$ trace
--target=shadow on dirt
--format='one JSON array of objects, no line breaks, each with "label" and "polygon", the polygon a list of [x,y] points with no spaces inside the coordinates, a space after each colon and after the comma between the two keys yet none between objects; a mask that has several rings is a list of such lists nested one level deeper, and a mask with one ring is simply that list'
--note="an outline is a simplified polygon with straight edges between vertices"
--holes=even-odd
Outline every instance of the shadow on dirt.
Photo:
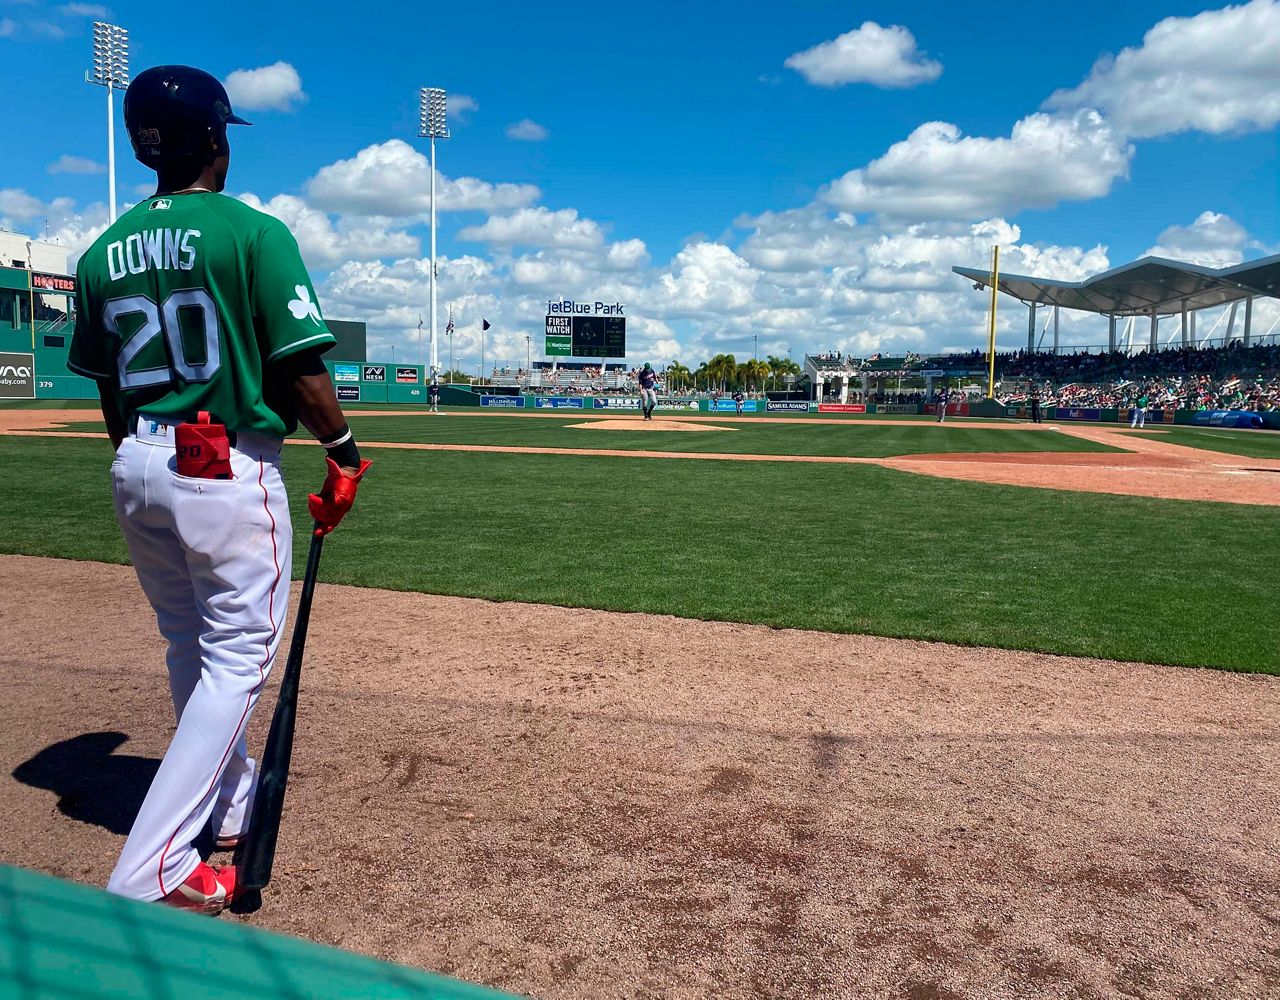
[{"label": "shadow on dirt", "polygon": [[121,836],[127,835],[159,766],[158,759],[114,754],[130,737],[120,732],[109,731],[83,734],[47,747],[14,769],[13,777],[22,783],[57,793],[59,811],[70,818],[101,827]]}]

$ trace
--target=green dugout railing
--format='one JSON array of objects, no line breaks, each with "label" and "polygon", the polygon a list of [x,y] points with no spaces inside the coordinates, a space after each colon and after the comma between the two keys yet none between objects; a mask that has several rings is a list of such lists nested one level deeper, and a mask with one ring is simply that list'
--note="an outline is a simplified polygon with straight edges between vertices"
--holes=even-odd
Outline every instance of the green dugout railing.
[{"label": "green dugout railing", "polygon": [[231,920],[198,916],[153,903],[141,903],[23,869],[0,866],[0,997],[27,1000],[96,1000],[104,998],[182,998],[186,1000],[315,1000],[510,1000],[510,995],[273,933]]}]

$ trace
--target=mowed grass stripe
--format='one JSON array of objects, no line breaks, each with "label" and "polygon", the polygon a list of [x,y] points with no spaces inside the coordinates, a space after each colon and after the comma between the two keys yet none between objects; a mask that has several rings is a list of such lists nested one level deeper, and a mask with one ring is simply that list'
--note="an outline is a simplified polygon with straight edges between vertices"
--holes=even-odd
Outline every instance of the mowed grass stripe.
[{"label": "mowed grass stripe", "polygon": [[1152,440],[1240,456],[1273,459],[1280,459],[1280,432],[1265,430],[1238,430],[1183,426],[1144,430],[1124,431],[1122,436],[1142,437]]},{"label": "mowed grass stripe", "polygon": [[[354,514],[331,540],[322,578],[363,586],[892,636],[1167,663],[1280,673],[1280,644],[1276,644],[1274,567],[1280,554],[1280,510],[1014,488],[936,479],[868,466],[799,466],[776,463],[655,463],[626,458],[409,452],[375,448],[374,464]],[[0,551],[121,562],[126,554],[110,506],[107,446],[97,440],[0,438],[0,456],[9,468],[58,468],[58,476],[5,477],[0,483],[6,516]],[[322,477],[317,457],[307,449],[287,449],[285,463],[300,540],[306,527],[305,495]],[[305,544],[295,550],[295,572],[300,572]]]},{"label": "mowed grass stripe", "polygon": [[570,425],[608,418],[606,414],[587,414],[564,420],[511,417],[469,418],[361,417],[354,427],[361,440],[393,441],[624,450],[678,451],[700,453],[859,457],[879,457],[940,452],[1029,451],[1114,451],[1119,450],[1059,434],[974,427],[804,424],[789,424],[748,421],[713,425],[733,427],[724,431],[688,432],[652,430],[618,430],[593,430]]}]

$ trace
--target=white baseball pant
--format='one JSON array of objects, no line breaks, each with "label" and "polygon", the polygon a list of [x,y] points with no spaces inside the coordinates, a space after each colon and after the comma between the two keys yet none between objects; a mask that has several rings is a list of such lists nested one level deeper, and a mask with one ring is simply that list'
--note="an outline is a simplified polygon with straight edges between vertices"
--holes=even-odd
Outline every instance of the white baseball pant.
[{"label": "white baseball pant", "polygon": [[271,670],[286,618],[291,564],[292,527],[280,467],[280,441],[242,433],[231,453],[232,480],[189,479],[176,473],[172,428],[139,418],[137,432],[122,443],[112,467],[114,503],[142,589],[153,607],[160,632],[168,641],[167,666],[178,726],[131,830],[107,888],[114,893],[144,900],[161,898],[186,880],[201,860],[192,843],[212,817],[216,836],[233,836],[244,832],[256,780],[254,762],[247,754],[245,731],[259,694]]}]

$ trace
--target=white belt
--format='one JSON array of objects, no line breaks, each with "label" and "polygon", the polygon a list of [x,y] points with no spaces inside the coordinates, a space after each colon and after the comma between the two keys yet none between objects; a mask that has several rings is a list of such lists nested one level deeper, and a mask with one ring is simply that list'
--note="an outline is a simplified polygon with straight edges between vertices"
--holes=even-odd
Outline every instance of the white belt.
[{"label": "white belt", "polygon": [[[141,442],[154,446],[173,448],[175,444],[174,432],[177,424],[164,422],[167,418],[155,418],[140,414],[136,421],[133,436]],[[228,432],[233,448],[243,453],[262,454],[279,454],[282,444],[281,438],[250,431]]]}]

